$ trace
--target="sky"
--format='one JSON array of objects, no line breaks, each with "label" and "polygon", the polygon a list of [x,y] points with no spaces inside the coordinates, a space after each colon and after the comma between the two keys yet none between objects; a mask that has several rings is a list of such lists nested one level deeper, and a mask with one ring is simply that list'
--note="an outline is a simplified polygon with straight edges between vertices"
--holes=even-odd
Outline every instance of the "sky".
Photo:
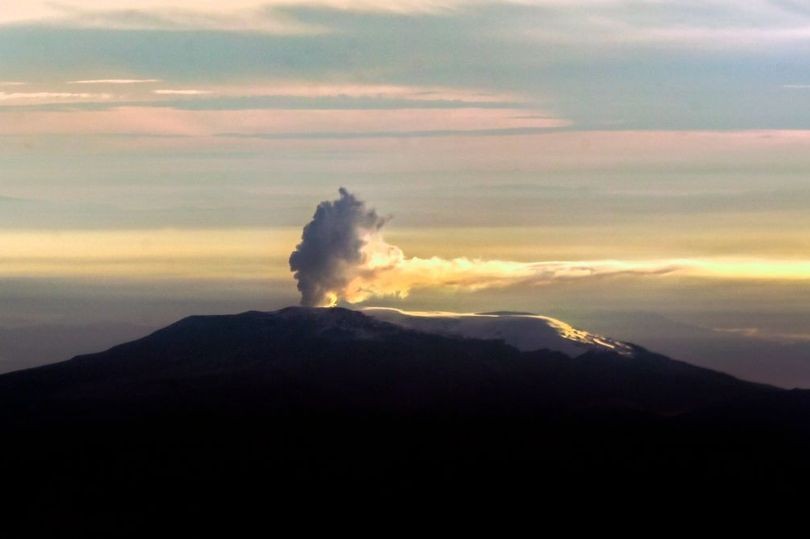
[{"label": "sky", "polygon": [[[0,9],[0,371],[55,360],[138,335],[189,314],[275,308],[299,301],[287,260],[319,202],[334,199],[342,185],[386,217],[385,240],[413,259],[506,261],[512,263],[611,261],[631,265],[684,261],[694,270],[466,289],[418,280],[406,297],[371,297],[363,303],[449,310],[525,310],[550,315],[694,361],[778,383],[810,385],[810,181],[810,7],[798,0],[467,0],[236,0],[232,1],[26,0]],[[783,358],[791,365],[763,359],[758,347]]]}]

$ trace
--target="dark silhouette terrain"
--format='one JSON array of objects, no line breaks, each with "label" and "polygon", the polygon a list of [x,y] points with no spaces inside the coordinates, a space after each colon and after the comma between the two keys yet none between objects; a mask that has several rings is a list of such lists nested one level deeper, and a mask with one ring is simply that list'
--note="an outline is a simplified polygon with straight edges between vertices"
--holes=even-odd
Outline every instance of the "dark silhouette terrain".
[{"label": "dark silhouette terrain", "polygon": [[801,487],[810,475],[806,455],[810,445],[810,393],[754,384],[635,348],[633,358],[607,352],[589,352],[574,358],[550,351],[522,352],[499,341],[453,338],[413,331],[345,309],[290,308],[271,313],[189,317],[143,339],[57,364],[0,376],[0,426],[6,435],[1,452],[4,489],[11,499],[3,506],[21,535],[36,536],[64,529],[137,533],[159,523],[189,530],[250,519],[272,519],[304,509],[319,515],[324,507],[348,515],[369,513],[372,507],[409,507],[416,502],[436,507],[511,504],[515,508],[553,498],[559,503],[598,498],[604,505],[632,493],[657,500],[737,493],[784,493]]}]

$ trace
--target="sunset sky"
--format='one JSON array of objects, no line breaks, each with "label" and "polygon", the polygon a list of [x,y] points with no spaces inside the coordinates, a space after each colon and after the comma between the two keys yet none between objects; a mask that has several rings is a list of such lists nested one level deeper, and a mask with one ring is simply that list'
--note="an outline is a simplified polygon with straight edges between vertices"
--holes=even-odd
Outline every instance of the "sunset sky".
[{"label": "sunset sky", "polygon": [[[471,290],[435,286],[415,287],[407,298],[374,298],[366,303],[449,310],[530,310],[612,330],[604,318],[642,311],[723,335],[791,345],[810,343],[810,55],[810,7],[797,0],[512,0],[236,0],[232,1],[24,0],[0,9],[0,327],[128,325],[153,328],[188,314],[276,308],[299,300],[287,261],[316,205],[344,186],[388,217],[384,238],[411,257],[463,258],[528,263],[547,261],[610,261],[626,264],[684,261],[690,270]],[[0,362],[16,360],[0,340]]]}]

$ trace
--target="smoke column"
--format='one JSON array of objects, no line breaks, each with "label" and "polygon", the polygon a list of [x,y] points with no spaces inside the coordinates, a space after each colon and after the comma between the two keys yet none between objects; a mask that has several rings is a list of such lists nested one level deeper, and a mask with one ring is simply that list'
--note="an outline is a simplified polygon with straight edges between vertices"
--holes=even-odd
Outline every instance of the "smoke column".
[{"label": "smoke column", "polygon": [[311,222],[304,227],[301,241],[291,255],[289,261],[300,292],[302,306],[322,306],[336,303],[349,283],[356,277],[360,270],[367,262],[366,246],[373,237],[379,234],[385,220],[344,188],[339,188],[339,200],[320,202]]},{"label": "smoke column", "polygon": [[451,259],[406,257],[400,248],[386,243],[381,231],[388,221],[345,189],[341,187],[338,200],[320,202],[311,221],[304,227],[301,241],[291,255],[289,262],[301,295],[301,304],[308,306],[333,306],[340,300],[357,303],[376,296],[406,297],[413,288],[442,287],[470,291],[518,285],[536,286],[559,281],[629,274],[646,275],[663,274],[682,269],[677,261],[657,261],[642,263],[606,260],[602,261],[572,262],[560,261],[529,262],[471,259],[464,257]]}]

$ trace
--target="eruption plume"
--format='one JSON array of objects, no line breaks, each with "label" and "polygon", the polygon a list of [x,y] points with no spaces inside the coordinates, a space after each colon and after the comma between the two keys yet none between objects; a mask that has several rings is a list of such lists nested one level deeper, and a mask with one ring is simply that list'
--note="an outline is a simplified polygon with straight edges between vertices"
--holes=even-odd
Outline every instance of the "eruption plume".
[{"label": "eruption plume", "polygon": [[319,204],[311,222],[304,227],[301,241],[289,258],[290,267],[298,283],[297,287],[301,293],[301,304],[308,306],[334,305],[348,285],[368,262],[366,248],[370,241],[379,234],[386,221],[344,188],[339,188],[340,199],[333,201],[325,201]]},{"label": "eruption plume", "polygon": [[681,267],[675,262],[634,263],[608,260],[604,261],[572,262],[560,261],[524,262],[472,259],[464,257],[451,259],[406,257],[400,248],[385,242],[381,231],[388,220],[342,187],[337,200],[320,202],[311,222],[304,227],[301,241],[291,255],[289,261],[301,295],[301,304],[308,306],[333,306],[340,300],[357,303],[376,296],[406,297],[413,288],[441,287],[472,291],[513,285],[536,286],[558,281],[628,274],[662,274],[677,271]]}]

